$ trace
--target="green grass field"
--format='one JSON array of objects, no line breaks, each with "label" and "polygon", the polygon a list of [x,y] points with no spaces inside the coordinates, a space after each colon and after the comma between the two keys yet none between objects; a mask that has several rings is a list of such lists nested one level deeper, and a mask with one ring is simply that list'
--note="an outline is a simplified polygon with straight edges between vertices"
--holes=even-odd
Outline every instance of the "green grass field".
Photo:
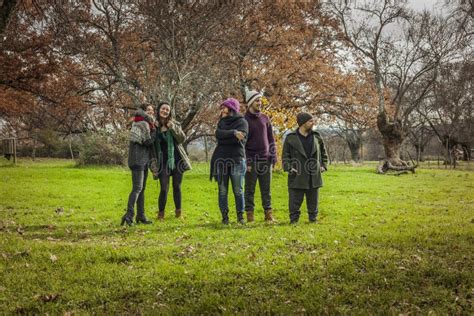
[{"label": "green grass field", "polygon": [[[126,228],[119,226],[131,185],[129,170],[122,168],[76,168],[70,161],[47,160],[33,163],[23,159],[16,168],[2,160],[0,166],[0,314],[22,313],[33,314],[118,314],[183,314],[263,314],[293,314],[298,313],[349,314],[472,314],[474,290],[474,172],[419,169],[415,175],[381,176],[374,173],[374,166],[357,167],[343,166],[332,167],[325,175],[325,186],[321,191],[319,224],[308,224],[306,213],[297,225],[288,225],[286,174],[274,173],[272,185],[276,224],[264,224],[262,209],[256,209],[256,223],[244,226],[236,224],[235,213],[231,215],[231,226],[221,226],[217,200],[217,184],[209,181],[206,165],[195,165],[193,171],[185,174],[183,185],[183,219],[175,219],[171,194],[165,221]],[[146,197],[147,215],[154,220],[157,208],[158,184],[149,178]]]}]

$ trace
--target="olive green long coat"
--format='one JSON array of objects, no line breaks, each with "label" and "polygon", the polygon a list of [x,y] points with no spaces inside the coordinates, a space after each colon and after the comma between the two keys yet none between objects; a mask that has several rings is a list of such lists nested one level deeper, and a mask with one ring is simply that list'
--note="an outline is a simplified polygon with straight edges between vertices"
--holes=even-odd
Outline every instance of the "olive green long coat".
[{"label": "olive green long coat", "polygon": [[313,146],[310,157],[307,157],[303,146],[297,134],[296,129],[287,135],[283,145],[282,158],[282,162],[284,171],[288,172],[288,187],[291,189],[310,189],[310,177],[311,179],[311,187],[313,188],[322,187],[321,167],[327,169],[328,157],[324,143],[319,133],[315,131],[311,131],[313,139]]},{"label": "olive green long coat", "polygon": [[[183,171],[191,170],[192,169],[191,162],[184,148],[183,144],[186,140],[186,136],[181,127],[180,123],[172,119],[172,123],[170,128],[169,129],[171,132],[176,144],[178,152],[182,159],[183,165]],[[159,146],[160,146],[157,139],[155,142],[155,157],[159,157],[158,153]]]}]

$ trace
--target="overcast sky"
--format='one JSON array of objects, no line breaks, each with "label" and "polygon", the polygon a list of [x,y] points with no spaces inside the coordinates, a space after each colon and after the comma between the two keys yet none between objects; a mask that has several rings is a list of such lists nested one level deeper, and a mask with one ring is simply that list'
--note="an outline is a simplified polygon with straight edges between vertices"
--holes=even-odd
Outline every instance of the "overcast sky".
[{"label": "overcast sky", "polygon": [[408,0],[408,3],[410,7],[416,10],[421,11],[425,9],[425,8],[431,11],[432,10],[439,10],[445,2],[442,0]]}]

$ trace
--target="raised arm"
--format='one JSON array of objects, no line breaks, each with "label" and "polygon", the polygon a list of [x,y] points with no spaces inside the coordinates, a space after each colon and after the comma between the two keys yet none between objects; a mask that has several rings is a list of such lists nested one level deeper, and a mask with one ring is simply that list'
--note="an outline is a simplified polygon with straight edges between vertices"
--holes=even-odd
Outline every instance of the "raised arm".
[{"label": "raised arm", "polygon": [[169,129],[171,132],[177,144],[181,144],[185,142],[186,138],[186,136],[182,129],[180,124],[178,122],[174,121],[173,120]]}]

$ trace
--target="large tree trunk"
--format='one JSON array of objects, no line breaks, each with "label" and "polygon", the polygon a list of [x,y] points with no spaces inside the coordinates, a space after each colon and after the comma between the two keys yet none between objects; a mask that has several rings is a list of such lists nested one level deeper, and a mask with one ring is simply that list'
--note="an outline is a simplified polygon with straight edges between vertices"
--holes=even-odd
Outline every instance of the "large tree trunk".
[{"label": "large tree trunk", "polygon": [[407,135],[407,133],[403,127],[402,123],[398,119],[393,122],[389,122],[388,118],[386,113],[379,113],[377,120],[377,125],[383,139],[383,144],[386,157],[386,161],[390,162],[393,166],[406,166],[405,162],[401,160],[400,156],[400,152],[401,146]]},{"label": "large tree trunk", "polygon": [[355,162],[360,162],[361,158],[360,152],[361,150],[361,143],[360,141],[356,141],[350,140],[352,141],[347,140],[347,143],[350,150],[351,155],[351,159]]},{"label": "large tree trunk", "polygon": [[408,134],[400,120],[396,120],[393,122],[389,121],[386,113],[380,113],[377,119],[378,128],[383,138],[383,144],[386,157],[384,161],[377,168],[377,172],[384,174],[390,171],[395,171],[397,175],[410,171],[414,173],[417,165],[411,166],[400,158],[400,152],[403,142]]}]

